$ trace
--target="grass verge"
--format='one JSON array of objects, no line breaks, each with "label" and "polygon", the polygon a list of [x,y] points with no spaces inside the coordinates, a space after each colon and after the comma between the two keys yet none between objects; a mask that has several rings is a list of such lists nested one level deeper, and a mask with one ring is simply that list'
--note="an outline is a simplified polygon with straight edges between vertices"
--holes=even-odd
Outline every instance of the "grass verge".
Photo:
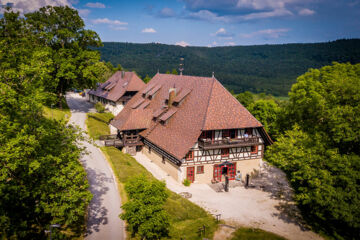
[{"label": "grass verge", "polygon": [[[169,197],[165,203],[164,207],[170,218],[171,227],[169,237],[171,239],[187,239],[187,240],[208,238],[211,239],[218,225],[215,219],[203,209],[190,201],[169,190]],[[155,179],[150,172],[149,172],[131,156],[129,154],[125,154],[113,147],[102,147],[101,149],[110,163],[119,182],[119,188],[123,203],[127,200],[126,193],[124,189],[124,185],[130,177],[143,174],[146,178]],[[205,226],[205,234],[201,234],[199,229]]]},{"label": "grass verge", "polygon": [[91,138],[92,138],[96,140],[102,135],[106,135],[110,134],[109,124],[110,120],[114,118],[114,115],[111,113],[87,113],[87,117],[86,122],[88,132]]},{"label": "grass verge", "polygon": [[242,228],[238,228],[232,235],[232,236],[231,240],[264,240],[262,239],[271,240],[286,240],[286,239],[280,236],[273,233],[269,232],[259,229],[254,228],[250,228],[240,227]]},{"label": "grass verge", "polygon": [[58,121],[63,120],[66,122],[68,122],[71,116],[71,113],[69,108],[67,107],[69,106],[64,106],[62,110],[58,108],[50,108],[46,106],[45,105],[43,109],[44,111],[44,116],[49,119],[53,119],[58,120]]}]

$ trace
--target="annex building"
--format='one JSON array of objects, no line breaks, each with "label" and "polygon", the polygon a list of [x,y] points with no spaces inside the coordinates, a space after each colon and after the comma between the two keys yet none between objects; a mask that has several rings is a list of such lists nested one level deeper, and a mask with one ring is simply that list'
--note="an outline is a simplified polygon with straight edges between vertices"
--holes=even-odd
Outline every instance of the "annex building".
[{"label": "annex building", "polygon": [[229,166],[227,172],[230,180],[235,179],[236,172],[240,171],[243,177],[247,174],[259,169],[263,156],[265,146],[273,143],[259,121],[228,92],[215,77],[200,77],[180,75],[162,74],[157,73],[153,79],[136,94],[131,99],[121,112],[109,123],[117,129],[117,140],[112,142],[118,147],[122,147],[125,152],[132,153],[136,151],[141,151],[176,180],[181,182],[185,179],[199,183],[209,183],[213,181],[223,181],[221,163],[228,162]]},{"label": "annex building", "polygon": [[89,101],[94,103],[101,102],[105,107],[109,111],[116,115],[121,112],[121,111],[130,99],[141,89],[145,87],[145,83],[133,72],[117,71],[105,82],[99,85],[96,90],[90,90],[88,93]]}]

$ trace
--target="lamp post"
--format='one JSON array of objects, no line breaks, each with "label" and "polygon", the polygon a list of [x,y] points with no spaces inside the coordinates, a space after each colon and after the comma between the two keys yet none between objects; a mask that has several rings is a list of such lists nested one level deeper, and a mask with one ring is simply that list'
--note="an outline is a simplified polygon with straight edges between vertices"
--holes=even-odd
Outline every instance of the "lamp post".
[{"label": "lamp post", "polygon": [[45,230],[45,233],[49,233],[49,239],[51,240],[52,238],[52,228],[60,228],[61,225],[59,224],[51,224],[49,228],[49,230]]}]

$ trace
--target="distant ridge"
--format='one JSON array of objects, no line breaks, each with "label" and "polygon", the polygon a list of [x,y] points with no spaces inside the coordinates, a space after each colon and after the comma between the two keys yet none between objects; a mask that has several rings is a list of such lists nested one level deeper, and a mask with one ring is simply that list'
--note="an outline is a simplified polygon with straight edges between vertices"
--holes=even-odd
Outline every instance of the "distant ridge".
[{"label": "distant ridge", "polygon": [[290,89],[291,85],[295,82],[297,77],[305,72],[310,68],[318,68],[330,64],[334,61],[341,62],[360,63],[360,39],[343,39],[330,42],[318,43],[297,43],[273,45],[237,46],[207,48],[209,47],[185,47],[153,43],[144,44],[111,42],[104,42],[104,47],[99,48],[103,60],[112,62],[114,65],[121,64],[125,69],[136,71],[142,78],[147,74],[152,77],[156,73],[158,69],[163,73],[174,68],[178,69],[181,57],[184,57],[184,74],[188,75],[205,76],[211,76],[211,72],[215,72],[215,77],[229,89],[239,92],[245,91],[260,92],[264,92],[276,95],[286,95]]}]

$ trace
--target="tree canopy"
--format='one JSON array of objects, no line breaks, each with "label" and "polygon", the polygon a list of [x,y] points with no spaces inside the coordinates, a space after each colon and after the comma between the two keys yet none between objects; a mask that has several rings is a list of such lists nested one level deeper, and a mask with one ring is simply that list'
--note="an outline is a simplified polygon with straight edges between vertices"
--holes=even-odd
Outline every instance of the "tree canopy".
[{"label": "tree canopy", "polygon": [[298,78],[297,83],[291,88],[289,104],[285,105],[283,112],[285,116],[282,123],[288,130],[282,133],[274,144],[269,148],[265,154],[266,159],[285,171],[295,191],[295,199],[298,203],[303,215],[314,228],[338,239],[357,239],[360,235],[360,194],[360,158],[359,154],[360,104],[360,64],[355,65],[334,63],[333,65],[324,67],[320,69],[311,69],[306,73]]},{"label": "tree canopy", "polygon": [[[3,16],[0,20],[0,166],[0,235],[6,239],[46,239],[44,230],[49,228],[49,224],[60,224],[63,231],[58,233],[53,237],[63,238],[79,237],[83,231],[83,224],[87,206],[92,196],[88,189],[86,174],[79,161],[82,150],[76,143],[81,137],[76,128],[61,121],[45,118],[43,112],[43,106],[58,87],[59,74],[65,76],[76,75],[76,69],[59,72],[62,57],[69,57],[63,52],[52,48],[57,37],[49,35],[50,30],[38,28],[35,32],[33,26],[47,26],[34,18],[30,21],[30,17],[21,18],[18,12],[5,11]],[[39,16],[43,16],[44,12],[52,13],[48,20],[55,18],[63,19],[65,13],[71,12],[69,19],[78,13],[64,7],[56,8],[48,7],[40,10]],[[85,53],[74,52],[73,58],[77,59],[79,66],[91,66],[99,63],[94,61],[94,64],[82,63],[88,57],[76,55]],[[59,28],[59,39],[69,34]]]}]

